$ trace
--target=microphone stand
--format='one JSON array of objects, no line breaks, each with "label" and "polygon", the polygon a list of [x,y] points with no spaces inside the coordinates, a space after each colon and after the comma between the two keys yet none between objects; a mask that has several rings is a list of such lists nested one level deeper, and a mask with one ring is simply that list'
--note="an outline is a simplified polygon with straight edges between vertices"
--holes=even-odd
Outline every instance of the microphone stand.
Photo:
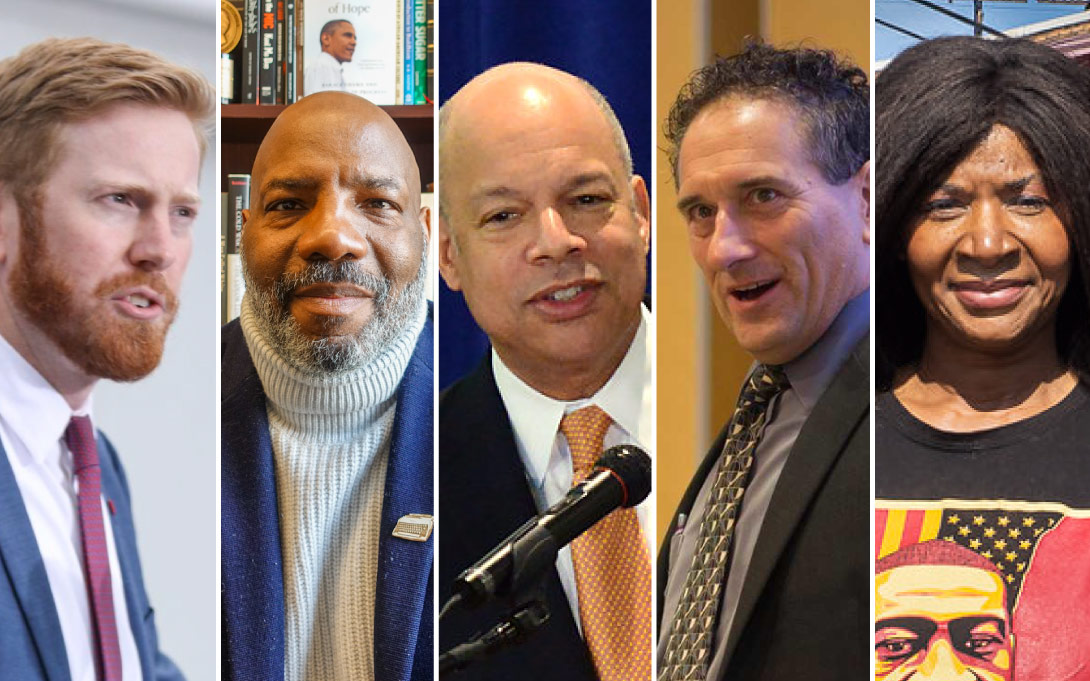
[{"label": "microphone stand", "polygon": [[[516,604],[512,611],[490,630],[454,647],[439,657],[438,674],[440,678],[466,667],[491,655],[500,649],[521,643],[548,621],[550,614],[545,598],[544,579],[549,569],[555,562],[559,547],[554,537],[543,528],[535,527],[515,539],[510,545],[513,566],[510,577],[512,597],[508,600]],[[440,612],[440,619],[456,605],[475,607],[485,599],[482,593],[466,598],[468,592],[454,595]]]},{"label": "microphone stand", "polygon": [[503,648],[520,643],[548,621],[550,615],[542,594],[518,607],[504,619],[487,632],[459,645],[444,653],[439,657],[438,674],[440,678],[463,669]]}]

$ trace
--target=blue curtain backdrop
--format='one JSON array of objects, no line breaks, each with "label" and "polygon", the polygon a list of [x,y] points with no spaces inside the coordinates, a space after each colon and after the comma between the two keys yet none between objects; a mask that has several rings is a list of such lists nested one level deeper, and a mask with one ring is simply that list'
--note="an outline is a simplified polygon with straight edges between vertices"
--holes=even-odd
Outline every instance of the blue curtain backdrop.
[{"label": "blue curtain backdrop", "polygon": [[[443,103],[468,81],[491,66],[512,61],[530,61],[546,64],[582,77],[599,89],[610,103],[625,130],[632,152],[636,173],[643,176],[650,186],[652,123],[652,96],[651,3],[647,0],[438,0],[439,52],[439,104]],[[459,293],[453,292],[440,281],[439,302],[440,335],[439,346],[439,384],[441,390],[474,368],[488,347],[488,339],[474,322]]]}]

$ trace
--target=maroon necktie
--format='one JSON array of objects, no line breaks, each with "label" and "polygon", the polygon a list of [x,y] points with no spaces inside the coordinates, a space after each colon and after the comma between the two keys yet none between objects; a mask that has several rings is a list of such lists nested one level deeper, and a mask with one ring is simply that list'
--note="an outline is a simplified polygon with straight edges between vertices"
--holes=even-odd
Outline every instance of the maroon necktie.
[{"label": "maroon necktie", "polygon": [[93,430],[88,416],[73,416],[65,433],[66,443],[73,456],[75,471],[79,483],[78,502],[84,562],[92,618],[97,678],[101,681],[122,681],[122,669],[120,649],[115,618],[108,552],[101,502],[101,472]]}]

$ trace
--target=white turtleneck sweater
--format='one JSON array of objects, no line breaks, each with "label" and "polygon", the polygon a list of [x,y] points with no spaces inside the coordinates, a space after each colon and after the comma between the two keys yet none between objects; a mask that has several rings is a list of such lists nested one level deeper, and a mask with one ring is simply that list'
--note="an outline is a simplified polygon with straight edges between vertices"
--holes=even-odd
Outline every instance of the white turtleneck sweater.
[{"label": "white turtleneck sweater", "polygon": [[425,305],[386,351],[358,370],[336,375],[310,375],[292,368],[275,352],[261,334],[248,297],[243,302],[240,320],[245,339],[265,391],[275,465],[282,548],[285,607],[285,681],[353,681],[374,679],[373,653],[375,596],[382,503],[397,390],[425,321]]}]

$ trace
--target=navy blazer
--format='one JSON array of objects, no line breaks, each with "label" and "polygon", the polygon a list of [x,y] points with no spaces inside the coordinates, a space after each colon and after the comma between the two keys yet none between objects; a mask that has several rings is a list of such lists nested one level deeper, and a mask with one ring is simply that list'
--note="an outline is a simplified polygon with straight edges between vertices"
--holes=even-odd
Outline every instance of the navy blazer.
[{"label": "navy blazer", "polygon": [[[71,676],[61,627],[43,559],[7,455],[0,444],[0,676],[23,681],[70,681]],[[153,611],[145,591],[133,524],[129,490],[120,462],[111,444],[100,432],[97,439],[101,471],[102,494],[112,503],[113,511],[110,518],[118,562],[121,570],[129,619],[144,678],[149,681],[183,681],[182,673],[159,649]]]},{"label": "navy blazer", "polygon": [[[221,446],[221,518],[222,680],[227,681],[260,681],[283,678],[285,634],[282,559],[273,456],[264,393],[237,319],[222,329]],[[433,540],[415,542],[391,536],[398,519],[409,513],[433,514],[433,329],[430,311],[399,387],[388,464],[381,523],[374,628],[374,675],[385,681],[432,681],[433,611],[432,584]]]},{"label": "navy blazer", "polygon": [[[439,534],[440,556],[439,574],[441,603],[450,597],[453,579],[526,521],[538,513],[517,448],[509,418],[493,377],[490,350],[476,370],[444,391],[439,400],[439,500],[442,523]],[[545,595],[551,619],[522,644],[502,651],[454,676],[467,681],[552,681],[598,681],[589,652],[578,630],[555,567],[546,576]],[[445,651],[499,622],[510,610],[507,603],[492,603],[477,610],[453,609],[439,625],[440,648]]]},{"label": "navy blazer", "polygon": [[[869,338],[864,338],[853,350],[814,407],[798,435],[775,488],[752,555],[727,641],[728,661],[723,678],[733,681],[774,681],[791,678],[825,681],[866,678],[871,668],[870,558]],[[658,607],[660,622],[675,616],[663,611],[663,597],[669,574],[670,547],[681,513],[688,514],[704,481],[719,460],[726,437],[726,427],[712,445],[684,495],[660,549],[658,565]]]}]

